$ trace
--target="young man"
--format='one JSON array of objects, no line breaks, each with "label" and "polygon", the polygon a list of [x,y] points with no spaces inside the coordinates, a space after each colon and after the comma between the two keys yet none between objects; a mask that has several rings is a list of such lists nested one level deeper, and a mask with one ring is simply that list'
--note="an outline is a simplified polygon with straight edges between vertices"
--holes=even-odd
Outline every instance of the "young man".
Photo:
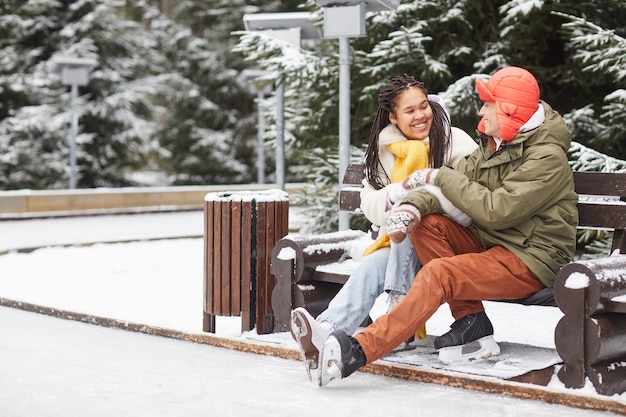
[{"label": "young man", "polygon": [[[467,229],[442,216],[438,200],[424,191],[413,191],[404,198],[403,202],[388,218],[388,233],[393,241],[402,241],[408,234],[423,265],[406,297],[387,314],[353,337],[339,331],[333,332],[323,345],[317,382],[322,386],[334,379],[346,377],[361,367],[382,357],[412,335],[444,303],[448,303],[455,321],[449,332],[435,339],[434,344],[442,360],[446,362],[499,355],[499,347],[492,338],[493,328],[485,313],[481,300],[525,298],[552,284],[557,271],[573,258],[578,218],[573,178],[566,154],[572,138],[560,115],[540,99],[539,87],[533,75],[519,67],[507,67],[496,72],[487,83],[477,79],[476,87],[480,98],[484,103],[479,113],[482,118],[477,128],[481,134],[480,147],[454,168],[424,169],[411,174],[405,181],[406,189],[425,184],[435,184],[452,203],[471,217],[473,222]],[[463,346],[474,341],[480,342],[480,349],[468,355],[462,353]]]}]

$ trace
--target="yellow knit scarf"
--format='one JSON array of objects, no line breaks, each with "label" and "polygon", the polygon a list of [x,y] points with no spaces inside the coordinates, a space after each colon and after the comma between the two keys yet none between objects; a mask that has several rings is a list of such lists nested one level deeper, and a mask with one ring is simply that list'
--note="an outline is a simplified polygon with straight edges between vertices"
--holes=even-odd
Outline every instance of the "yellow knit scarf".
[{"label": "yellow knit scarf", "polygon": [[[410,174],[417,170],[428,168],[429,145],[417,140],[406,140],[397,142],[387,145],[387,147],[392,154],[396,156],[396,160],[392,168],[391,179],[393,183],[402,181]],[[365,249],[363,256],[368,255],[381,248],[390,246],[390,240],[388,234],[384,234]]]}]

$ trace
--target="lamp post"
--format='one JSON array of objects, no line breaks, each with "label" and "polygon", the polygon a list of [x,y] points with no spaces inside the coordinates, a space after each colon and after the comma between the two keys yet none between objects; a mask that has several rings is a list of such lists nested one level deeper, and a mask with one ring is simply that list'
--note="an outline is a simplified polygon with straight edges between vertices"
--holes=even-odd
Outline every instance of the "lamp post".
[{"label": "lamp post", "polygon": [[262,87],[258,85],[257,80],[268,73],[265,71],[254,69],[245,69],[241,74],[243,81],[251,84],[250,92],[257,94],[257,144],[257,184],[264,184],[265,180],[265,157],[263,136],[265,131],[265,120],[260,105],[265,96],[271,92],[271,86]]},{"label": "lamp post", "polygon": [[[345,0],[339,3],[335,0],[316,0],[316,4],[324,9],[324,38],[339,38],[339,61],[340,65],[339,72],[339,187],[342,188],[342,179],[348,166],[350,158],[350,72],[351,61],[349,47],[349,37],[360,37],[366,35],[365,20],[365,12],[374,12],[386,10],[396,10],[401,0]],[[339,230],[349,230],[349,212],[339,212]]]},{"label": "lamp post", "polygon": [[[302,39],[315,39],[320,37],[319,29],[315,27],[312,21],[314,17],[313,13],[307,12],[287,12],[285,13],[269,13],[247,14],[243,15],[244,26],[247,31],[263,31],[267,34],[275,38],[286,42],[296,47],[300,47]],[[284,132],[284,84],[280,82],[275,86],[276,94],[276,128],[277,132],[276,143],[276,181],[277,185],[281,190],[285,190],[285,155]]]},{"label": "lamp post", "polygon": [[69,133],[70,162],[69,183],[69,188],[72,189],[76,188],[76,137],[78,133],[78,116],[77,112],[78,86],[84,86],[88,84],[91,70],[97,65],[97,61],[90,59],[67,57],[57,57],[53,59],[53,72],[61,74],[63,84],[71,86],[71,121]]}]

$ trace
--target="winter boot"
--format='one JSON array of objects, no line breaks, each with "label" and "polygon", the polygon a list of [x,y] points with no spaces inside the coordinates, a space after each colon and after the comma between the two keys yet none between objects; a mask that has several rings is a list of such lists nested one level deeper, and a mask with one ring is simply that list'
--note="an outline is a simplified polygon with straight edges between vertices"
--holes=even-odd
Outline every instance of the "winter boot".
[{"label": "winter boot", "polygon": [[298,344],[309,380],[312,380],[311,369],[318,369],[318,363],[319,355],[324,343],[328,337],[335,329],[329,322],[317,322],[306,309],[302,307],[298,307],[292,311],[291,318],[291,334]]},{"label": "winter boot", "polygon": [[366,364],[366,357],[360,345],[356,339],[342,331],[334,331],[324,344],[320,357],[320,364],[318,374],[318,383],[320,387],[325,386],[332,380],[345,378],[353,373],[358,369]]},{"label": "winter boot", "polygon": [[[493,327],[485,312],[479,312],[467,315],[455,321],[451,326],[451,330],[442,336],[435,338],[434,343],[434,347],[439,353],[439,359],[446,364],[457,362],[466,361],[500,355],[500,348],[493,338]],[[469,345],[473,342],[478,342],[479,345],[478,349],[468,352],[463,352],[463,347],[472,348],[476,346]]]}]

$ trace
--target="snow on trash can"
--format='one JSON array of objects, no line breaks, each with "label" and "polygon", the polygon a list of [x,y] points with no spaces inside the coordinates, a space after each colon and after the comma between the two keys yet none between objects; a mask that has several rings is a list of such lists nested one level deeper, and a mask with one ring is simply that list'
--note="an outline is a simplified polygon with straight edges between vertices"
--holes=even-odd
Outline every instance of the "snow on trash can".
[{"label": "snow on trash can", "polygon": [[288,194],[281,190],[268,190],[264,191],[241,191],[208,193],[204,199],[204,300],[203,331],[215,333],[215,316],[242,316],[242,332],[251,330],[256,327],[258,334],[272,333],[273,327],[273,316],[271,306],[271,296],[274,285],[274,279],[270,272],[270,260],[273,247],[278,240],[288,234],[288,215],[289,205]]}]

